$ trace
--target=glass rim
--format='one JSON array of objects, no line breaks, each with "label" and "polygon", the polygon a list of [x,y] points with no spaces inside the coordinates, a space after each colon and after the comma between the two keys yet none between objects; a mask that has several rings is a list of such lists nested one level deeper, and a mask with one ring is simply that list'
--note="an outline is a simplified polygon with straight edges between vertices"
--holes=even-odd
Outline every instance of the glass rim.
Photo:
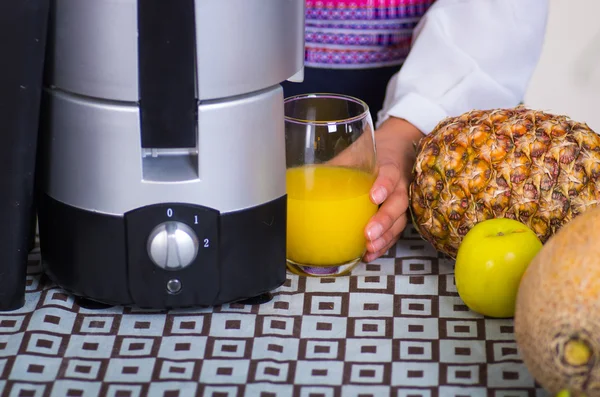
[{"label": "glass rim", "polygon": [[370,109],[366,102],[351,95],[322,92],[311,93],[299,94],[284,98],[284,106],[288,103],[304,99],[341,99],[347,101],[356,103],[363,107],[363,111],[358,115],[346,118],[335,120],[306,120],[285,115],[284,116],[285,121],[300,124],[306,124],[324,126],[332,124],[345,124],[357,121],[365,118],[369,115]]}]

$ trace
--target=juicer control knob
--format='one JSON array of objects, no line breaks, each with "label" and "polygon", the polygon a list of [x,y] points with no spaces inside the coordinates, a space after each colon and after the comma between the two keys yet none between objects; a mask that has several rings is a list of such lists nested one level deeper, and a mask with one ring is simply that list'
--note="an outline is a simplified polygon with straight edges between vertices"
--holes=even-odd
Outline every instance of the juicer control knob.
[{"label": "juicer control knob", "polygon": [[150,234],[147,246],[149,256],[156,266],[169,270],[179,270],[191,264],[196,257],[199,247],[199,241],[194,231],[187,225],[183,223],[175,221],[167,221],[156,226]]}]

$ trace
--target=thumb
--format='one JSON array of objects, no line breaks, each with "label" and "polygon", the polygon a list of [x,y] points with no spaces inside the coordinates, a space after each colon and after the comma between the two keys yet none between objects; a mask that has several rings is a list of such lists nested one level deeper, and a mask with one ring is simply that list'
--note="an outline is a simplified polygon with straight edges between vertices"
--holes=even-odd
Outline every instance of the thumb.
[{"label": "thumb", "polygon": [[400,171],[397,164],[391,162],[382,164],[379,166],[378,175],[371,189],[370,193],[371,199],[375,205],[379,205],[393,192],[400,179]]}]

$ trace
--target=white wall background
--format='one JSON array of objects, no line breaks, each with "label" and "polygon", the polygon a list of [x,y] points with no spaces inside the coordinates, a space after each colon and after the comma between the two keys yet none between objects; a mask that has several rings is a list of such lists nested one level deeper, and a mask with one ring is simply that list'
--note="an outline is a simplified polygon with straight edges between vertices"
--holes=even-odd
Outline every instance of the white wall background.
[{"label": "white wall background", "polygon": [[585,122],[598,133],[600,133],[600,0],[550,0],[550,10],[545,43],[540,60],[529,86],[524,102],[529,107],[567,115],[577,121]]}]

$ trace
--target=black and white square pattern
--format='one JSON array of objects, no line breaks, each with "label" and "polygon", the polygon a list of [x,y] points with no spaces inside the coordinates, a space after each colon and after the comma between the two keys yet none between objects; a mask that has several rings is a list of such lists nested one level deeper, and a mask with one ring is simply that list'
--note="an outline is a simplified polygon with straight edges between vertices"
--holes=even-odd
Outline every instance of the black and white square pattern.
[{"label": "black and white square pattern", "polygon": [[180,359],[184,360],[191,359],[203,359],[205,355],[207,342],[207,337],[199,336],[190,337],[182,336],[170,336],[161,338],[160,347],[156,357],[170,359]]},{"label": "black and white square pattern", "polygon": [[73,359],[69,359],[66,363],[66,368],[65,368],[63,377],[67,379],[80,380],[102,380],[100,375],[104,365],[102,360],[93,360]]},{"label": "black and white square pattern", "polygon": [[203,361],[200,376],[200,381],[207,384],[247,384],[250,365],[250,360],[243,359],[229,360],[212,359]]},{"label": "black and white square pattern", "polygon": [[360,263],[348,277],[301,277],[288,273],[284,284],[272,291],[272,299],[260,305],[235,302],[218,306],[161,311],[127,306],[83,307],[80,300],[42,276],[39,251],[34,251],[29,258],[25,303],[21,309],[0,314],[0,396],[86,397],[90,396],[127,397],[155,396],[160,397],[235,397],[243,395],[262,397],[424,397],[493,396],[498,397],[545,396],[522,362],[514,336],[514,325],[512,319],[490,319],[473,312],[462,302],[455,288],[453,260],[438,253],[409,226],[396,246],[382,257],[368,264]]}]

